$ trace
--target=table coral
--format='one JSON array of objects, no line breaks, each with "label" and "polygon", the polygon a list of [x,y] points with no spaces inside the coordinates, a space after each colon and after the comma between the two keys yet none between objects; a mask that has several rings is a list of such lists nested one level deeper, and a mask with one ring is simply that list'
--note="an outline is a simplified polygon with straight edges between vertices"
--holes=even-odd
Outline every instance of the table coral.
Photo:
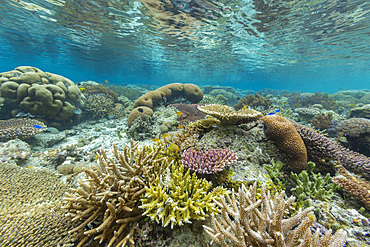
[{"label": "table coral", "polygon": [[24,140],[29,138],[33,136],[46,130],[46,127],[44,123],[40,121],[33,119],[22,119],[12,118],[14,119],[4,120],[0,120],[0,141],[6,141],[14,139],[19,139]]},{"label": "table coral", "polygon": [[236,111],[231,107],[224,105],[210,104],[202,106],[198,106],[198,109],[206,114],[214,117],[220,120],[222,124],[233,125],[239,124],[259,119],[263,115],[259,112],[251,109],[245,108],[239,109],[241,110]]},{"label": "table coral", "polygon": [[[158,158],[158,154],[160,153],[163,147],[153,148],[152,152],[147,152],[146,148],[138,149],[138,142],[131,141],[131,145],[125,145],[123,152],[119,152],[114,144],[114,158],[108,157],[104,150],[98,155],[99,165],[84,170],[87,178],[86,181],[80,181],[78,189],[72,189],[73,193],[66,193],[65,199],[66,205],[63,207],[69,211],[68,217],[72,219],[72,222],[80,222],[79,226],[70,231],[70,233],[78,232],[75,239],[79,241],[78,246],[84,246],[87,242],[92,241],[97,244],[107,243],[107,246],[115,246],[122,247],[129,243],[134,246],[133,236],[137,221],[143,217],[141,213],[138,209],[140,205],[140,196],[145,193],[145,188],[155,181],[159,175],[163,175],[166,168],[171,165],[170,161],[165,157]],[[91,228],[86,226],[92,224]]]},{"label": "table coral", "polygon": [[201,174],[213,174],[222,171],[225,165],[235,162],[237,159],[236,155],[233,151],[226,149],[218,149],[204,150],[198,151],[190,149],[185,151],[182,155],[181,163],[186,168]]},{"label": "table coral", "polygon": [[233,247],[260,246],[272,247],[295,246],[320,246],[343,247],[346,242],[347,234],[344,230],[337,231],[335,235],[331,236],[331,231],[327,231],[323,237],[319,238],[320,231],[316,231],[314,235],[312,236],[310,227],[314,224],[315,218],[311,213],[314,207],[307,208],[290,218],[286,218],[289,207],[294,201],[294,196],[284,200],[285,193],[284,191],[276,195],[272,201],[270,194],[266,193],[265,185],[262,186],[261,193],[261,199],[256,200],[257,187],[255,183],[247,190],[243,184],[238,192],[231,195],[221,196],[221,202],[216,202],[221,208],[222,219],[218,220],[212,214],[212,222],[213,228],[208,226],[203,226],[207,234],[211,236],[213,242],[219,243],[222,247],[227,247],[231,243]]},{"label": "table coral", "polygon": [[172,229],[174,225],[182,225],[186,223],[191,223],[191,220],[203,220],[211,213],[217,213],[218,209],[214,201],[217,200],[220,195],[228,193],[225,189],[218,187],[210,191],[212,184],[204,179],[198,179],[195,173],[191,174],[189,169],[184,175],[184,168],[182,165],[172,166],[172,171],[168,177],[164,176],[162,179],[158,179],[146,189],[146,191],[141,200],[143,204],[139,207],[144,209],[145,211],[142,215],[148,215],[151,219],[161,223],[165,227],[170,224]]},{"label": "table coral", "polygon": [[289,159],[287,163],[291,169],[297,172],[304,170],[307,166],[307,152],[305,144],[299,134],[294,127],[294,125],[287,119],[283,117],[276,115],[268,115],[261,118],[264,122],[264,131],[266,135],[275,142],[281,152],[288,155]]}]

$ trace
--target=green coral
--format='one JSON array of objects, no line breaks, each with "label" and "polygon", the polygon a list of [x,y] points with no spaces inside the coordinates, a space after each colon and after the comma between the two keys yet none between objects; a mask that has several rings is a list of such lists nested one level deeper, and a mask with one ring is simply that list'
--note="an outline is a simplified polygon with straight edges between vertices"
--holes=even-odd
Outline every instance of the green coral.
[{"label": "green coral", "polygon": [[328,172],[323,179],[320,173],[314,174],[313,170],[316,165],[312,162],[308,162],[307,170],[302,171],[298,176],[296,173],[291,172],[290,178],[296,183],[296,187],[291,190],[297,198],[297,204],[301,206],[309,206],[308,198],[317,199],[325,201],[329,201],[333,195],[335,190],[339,187],[334,183],[333,184],[332,178]]},{"label": "green coral", "polygon": [[145,210],[146,210],[142,215],[148,215],[151,219],[161,223],[165,227],[170,224],[172,229],[174,225],[182,225],[186,223],[191,223],[191,220],[203,220],[211,213],[218,213],[219,209],[214,201],[214,200],[218,200],[219,196],[227,193],[226,189],[219,187],[217,187],[211,191],[212,183],[207,181],[204,179],[198,179],[195,173],[191,174],[189,169],[184,175],[184,167],[180,165],[173,165],[171,173],[166,177],[157,179],[153,184],[146,188],[146,193],[141,197],[142,206],[139,206]]}]

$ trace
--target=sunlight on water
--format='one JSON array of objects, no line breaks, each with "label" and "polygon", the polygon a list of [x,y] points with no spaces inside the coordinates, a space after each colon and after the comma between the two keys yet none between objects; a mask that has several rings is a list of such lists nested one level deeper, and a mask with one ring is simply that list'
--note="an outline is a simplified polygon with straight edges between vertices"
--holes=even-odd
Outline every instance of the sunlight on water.
[{"label": "sunlight on water", "polygon": [[281,79],[289,73],[297,74],[297,78],[306,73],[317,74],[342,66],[349,72],[357,73],[364,70],[369,74],[369,5],[366,0],[356,1],[317,0],[305,1],[273,1],[269,0],[237,1],[178,0],[158,1],[150,0],[132,1],[104,0],[94,1],[32,0],[1,1],[1,13],[0,36],[4,57],[11,57],[12,50],[30,57],[27,61],[31,61],[33,56],[46,56],[61,66],[67,61],[72,61],[75,67],[82,67],[100,73],[106,73],[113,70],[125,70],[137,73],[144,70],[153,80],[185,79],[191,78],[194,73],[198,73],[198,81],[210,74],[217,78],[231,78],[239,82],[252,73],[256,78],[261,73],[280,73]]}]

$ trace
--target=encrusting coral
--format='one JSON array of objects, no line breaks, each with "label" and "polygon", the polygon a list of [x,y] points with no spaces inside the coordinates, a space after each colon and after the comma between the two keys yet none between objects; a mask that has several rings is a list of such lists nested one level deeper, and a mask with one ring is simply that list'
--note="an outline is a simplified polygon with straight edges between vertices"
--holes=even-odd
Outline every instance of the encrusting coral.
[{"label": "encrusting coral", "polygon": [[264,122],[264,131],[266,135],[275,142],[278,147],[280,151],[288,155],[289,159],[287,163],[292,170],[296,172],[299,172],[303,170],[307,167],[307,151],[304,143],[302,139],[292,123],[287,119],[278,115],[268,115],[261,118]]},{"label": "encrusting coral", "polygon": [[312,237],[310,226],[311,228],[316,218],[311,214],[313,207],[306,208],[290,218],[286,218],[288,209],[294,201],[294,196],[284,200],[285,191],[275,195],[272,200],[270,194],[265,192],[265,184],[261,189],[261,199],[256,200],[257,188],[257,184],[255,183],[247,190],[243,184],[237,193],[232,192],[232,195],[220,196],[220,202],[215,201],[221,208],[221,219],[217,220],[215,215],[212,215],[212,222],[213,228],[207,226],[203,226],[207,234],[211,236],[213,242],[217,243],[224,247],[231,245],[235,247],[243,247],[252,246],[256,247],[263,246],[269,247],[302,246],[343,247],[346,242],[347,234],[344,230],[338,230],[332,237],[331,230],[326,232],[324,236],[319,237],[320,231],[316,231]]},{"label": "encrusting coral", "polygon": [[101,155],[97,154],[99,162],[99,166],[94,166],[88,169],[84,169],[87,178],[86,181],[79,181],[79,187],[76,189],[72,189],[73,193],[66,193],[65,200],[67,204],[63,207],[69,211],[67,217],[71,218],[73,222],[80,222],[79,226],[70,231],[70,233],[78,232],[74,240],[79,240],[78,246],[83,246],[91,240],[97,244],[107,243],[107,246],[115,246],[122,247],[129,243],[134,246],[133,236],[137,221],[143,217],[137,206],[141,205],[140,196],[144,194],[147,187],[156,180],[158,176],[163,175],[167,167],[173,165],[166,156],[157,157],[161,153],[162,147],[154,148],[150,152],[146,148],[138,149],[138,142],[131,141],[131,145],[125,145],[123,152],[119,152],[114,144],[114,158],[109,158],[103,149]]},{"label": "encrusting coral", "polygon": [[44,123],[40,121],[33,119],[21,119],[14,118],[12,119],[4,120],[0,120],[0,141],[6,141],[14,139],[19,139],[24,140],[29,138],[33,136],[46,130],[46,127]]},{"label": "encrusting coral", "polygon": [[173,165],[172,170],[167,176],[163,176],[157,180],[147,188],[145,194],[141,197],[142,205],[139,207],[142,208],[146,211],[142,215],[148,215],[151,219],[161,223],[165,227],[170,224],[172,229],[174,225],[183,225],[186,223],[191,223],[191,220],[204,220],[211,213],[217,213],[219,210],[214,201],[218,200],[219,196],[227,193],[226,189],[219,187],[217,187],[211,191],[212,183],[204,179],[198,179],[195,173],[191,174],[189,169],[184,175],[184,167],[181,165]]},{"label": "encrusting coral", "polygon": [[198,106],[198,109],[206,114],[214,117],[220,120],[222,124],[229,125],[234,125],[252,121],[256,120],[263,116],[260,112],[251,109],[245,108],[239,109],[241,110],[236,111],[231,107],[224,105],[210,104],[202,106]]},{"label": "encrusting coral", "polygon": [[236,161],[237,157],[233,151],[226,149],[215,149],[198,151],[190,149],[183,152],[181,162],[184,167],[191,170],[201,174],[213,174],[222,171],[225,166]]}]

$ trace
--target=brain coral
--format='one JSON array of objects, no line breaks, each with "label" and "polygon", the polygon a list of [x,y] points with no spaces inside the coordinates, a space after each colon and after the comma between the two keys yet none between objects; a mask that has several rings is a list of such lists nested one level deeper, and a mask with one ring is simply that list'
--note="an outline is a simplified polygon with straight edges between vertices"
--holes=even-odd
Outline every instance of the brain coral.
[{"label": "brain coral", "polygon": [[5,103],[11,111],[15,112],[20,111],[24,111],[33,115],[43,117],[49,120],[71,124],[73,123],[74,110],[81,104],[81,93],[78,87],[70,80],[62,76],[46,72],[44,72],[37,68],[28,66],[20,66],[11,71],[0,73],[0,91],[1,97],[5,98]]},{"label": "brain coral", "polygon": [[[130,114],[128,119],[128,126],[130,127],[135,119],[139,118],[139,117],[143,118],[148,117],[147,113],[152,114],[149,110],[161,103],[170,104],[175,100],[181,98],[185,99],[191,103],[197,103],[202,100],[203,94],[201,90],[197,85],[193,84],[172,83],[157,89],[153,91],[150,91],[138,98],[134,103],[134,109]],[[138,106],[142,109],[137,110]]]},{"label": "brain coral", "polygon": [[37,120],[31,119],[20,119],[12,118],[14,119],[4,120],[0,120],[0,141],[6,141],[14,139],[19,139],[23,140],[31,137],[46,130],[46,126],[41,122]]},{"label": "brain coral", "polygon": [[264,131],[266,135],[275,142],[281,152],[282,152],[289,156],[289,160],[287,163],[290,167],[290,168],[296,172],[299,172],[307,168],[307,151],[304,143],[302,139],[292,123],[287,119],[283,117],[276,115],[268,115],[261,118],[264,122]]}]

